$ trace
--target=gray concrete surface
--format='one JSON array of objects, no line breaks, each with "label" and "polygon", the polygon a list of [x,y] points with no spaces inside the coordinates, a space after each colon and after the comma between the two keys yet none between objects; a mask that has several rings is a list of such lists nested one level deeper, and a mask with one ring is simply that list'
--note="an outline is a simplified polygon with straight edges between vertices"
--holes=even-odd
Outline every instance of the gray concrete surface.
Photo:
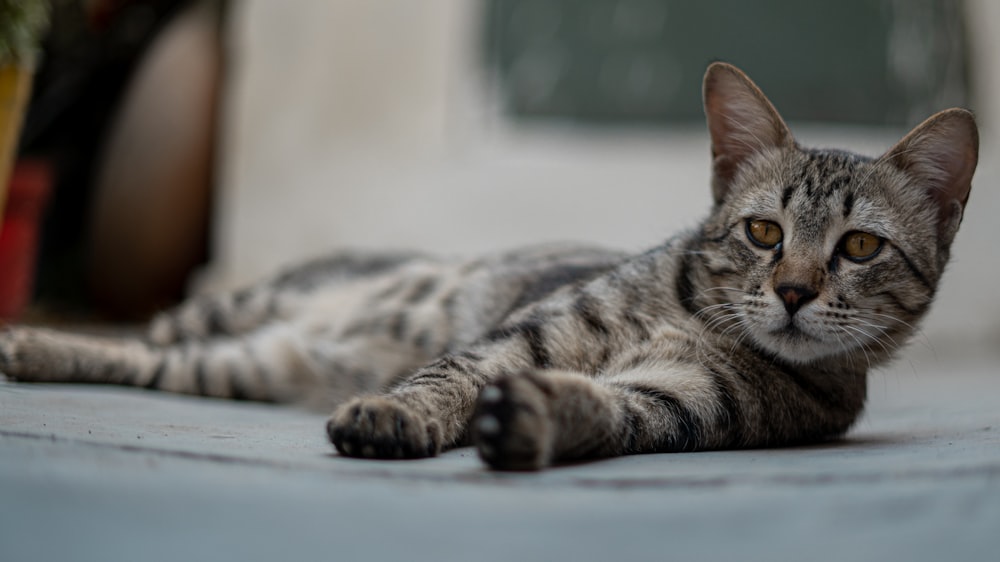
[{"label": "gray concrete surface", "polygon": [[0,383],[0,561],[62,560],[649,560],[997,560],[1000,535],[1000,359],[988,353],[936,352],[917,347],[894,367],[871,378],[869,411],[845,441],[812,447],[631,457],[563,467],[535,474],[502,474],[485,471],[471,449],[460,449],[426,461],[373,462],[341,458],[332,453],[323,436],[323,416],[288,408],[225,402],[116,388]]}]

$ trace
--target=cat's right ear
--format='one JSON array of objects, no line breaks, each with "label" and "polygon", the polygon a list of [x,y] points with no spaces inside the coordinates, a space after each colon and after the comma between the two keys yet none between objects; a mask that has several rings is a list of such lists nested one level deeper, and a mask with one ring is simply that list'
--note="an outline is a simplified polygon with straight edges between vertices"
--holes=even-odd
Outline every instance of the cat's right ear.
[{"label": "cat's right ear", "polygon": [[722,202],[726,196],[740,166],[750,157],[759,152],[770,148],[794,146],[794,140],[788,128],[774,107],[759,88],[739,69],[727,63],[715,62],[708,67],[703,82],[703,100],[711,142],[713,165],[712,189],[716,203]]}]

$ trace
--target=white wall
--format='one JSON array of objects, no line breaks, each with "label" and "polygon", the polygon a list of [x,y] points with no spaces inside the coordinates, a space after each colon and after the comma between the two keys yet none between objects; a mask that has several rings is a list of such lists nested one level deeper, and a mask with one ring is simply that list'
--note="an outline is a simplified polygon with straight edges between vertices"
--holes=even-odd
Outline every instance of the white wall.
[{"label": "white wall", "polygon": [[[467,0],[300,0],[292,11],[287,4],[265,0],[245,0],[240,6],[230,34],[235,65],[228,97],[221,174],[223,184],[215,239],[216,261],[206,277],[209,288],[239,284],[286,264],[339,246],[406,247],[465,254],[543,240],[580,239],[637,250],[655,243],[676,229],[693,224],[708,207],[708,144],[703,131],[585,133],[573,128],[512,129],[494,111],[476,68],[478,4]],[[991,30],[1000,19],[1000,2],[972,1],[979,116],[983,127],[981,164],[952,266],[925,331],[935,341],[1000,337],[1000,300],[990,292],[997,283],[1000,200],[994,131],[1000,130],[1000,114],[992,94],[1000,91],[1000,41]],[[843,145],[876,155],[904,132],[798,128],[800,140],[825,145]]]}]

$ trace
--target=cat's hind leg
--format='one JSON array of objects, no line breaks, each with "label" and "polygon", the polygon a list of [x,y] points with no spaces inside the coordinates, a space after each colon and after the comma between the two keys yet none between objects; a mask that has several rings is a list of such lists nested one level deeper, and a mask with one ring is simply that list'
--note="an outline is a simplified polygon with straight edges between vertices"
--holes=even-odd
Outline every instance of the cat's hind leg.
[{"label": "cat's hind leg", "polygon": [[112,338],[71,333],[42,328],[10,327],[0,332],[0,372],[19,381],[114,384],[212,397],[282,402],[300,399],[316,382],[318,369],[308,351],[301,348],[295,334],[276,329],[253,333],[253,339],[218,339],[197,343],[186,343],[164,347],[152,345],[138,338]]},{"label": "cat's hind leg", "polygon": [[166,346],[185,341],[197,341],[220,335],[237,336],[251,331],[281,316],[287,300],[283,293],[264,287],[254,287],[238,291],[192,298],[174,308],[159,313],[151,320],[147,334],[148,341],[155,345]]},{"label": "cat's hind leg", "polygon": [[381,390],[393,380],[427,360],[424,351],[418,347],[376,336],[340,339],[320,333],[303,333],[304,327],[289,323],[272,323],[239,337],[218,337],[163,346],[154,345],[138,338],[113,338],[72,333],[42,328],[12,327],[0,331],[0,373],[22,382],[97,383],[142,387],[155,390],[222,398],[276,402],[295,402],[314,409],[327,410],[357,395]]},{"label": "cat's hind leg", "polygon": [[161,362],[160,353],[138,339],[96,337],[40,328],[20,327],[7,327],[0,331],[0,373],[22,381],[37,382],[96,382],[143,386],[150,386],[157,365]]},{"label": "cat's hind leg", "polygon": [[166,346],[180,342],[199,341],[216,336],[241,336],[272,322],[293,319],[311,302],[315,302],[316,293],[336,293],[338,288],[343,288],[343,294],[358,293],[358,284],[384,285],[396,280],[395,276],[410,264],[434,267],[437,262],[420,254],[409,252],[358,252],[344,251],[291,268],[274,277],[240,290],[195,297],[155,316],[150,325],[147,338],[154,345]]}]

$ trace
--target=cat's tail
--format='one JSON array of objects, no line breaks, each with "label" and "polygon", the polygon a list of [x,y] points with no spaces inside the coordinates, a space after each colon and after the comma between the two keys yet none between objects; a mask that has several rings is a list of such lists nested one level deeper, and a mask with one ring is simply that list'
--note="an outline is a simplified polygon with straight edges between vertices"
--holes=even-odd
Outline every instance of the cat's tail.
[{"label": "cat's tail", "polygon": [[203,342],[186,342],[165,346],[158,346],[140,339],[91,336],[38,328],[10,327],[0,331],[0,372],[19,381],[42,382],[107,383],[213,397],[274,402],[302,400],[307,389],[316,389],[321,368],[310,361],[307,351],[296,348],[297,337],[284,337],[278,332],[249,341],[245,338],[215,339]]}]

